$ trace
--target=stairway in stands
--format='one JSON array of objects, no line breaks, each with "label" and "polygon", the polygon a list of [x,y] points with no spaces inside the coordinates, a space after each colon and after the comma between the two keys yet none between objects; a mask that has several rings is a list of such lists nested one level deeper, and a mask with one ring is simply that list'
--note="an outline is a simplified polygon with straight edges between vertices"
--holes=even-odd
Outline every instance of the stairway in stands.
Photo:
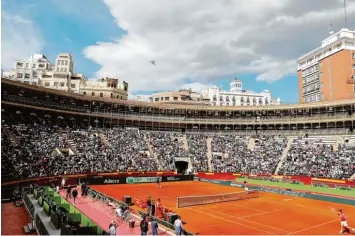
[{"label": "stairway in stands", "polygon": [[209,172],[212,172],[212,161],[211,163],[212,155],[212,138],[210,137],[208,137],[206,141],[207,141],[207,150],[208,164],[208,168]]},{"label": "stairway in stands", "polygon": [[183,135],[183,146],[186,151],[189,151],[187,138],[186,135]]},{"label": "stairway in stands", "polygon": [[71,139],[69,137],[66,133],[63,133],[62,136],[64,141],[65,139],[67,144],[69,149],[70,148],[73,151],[75,155],[78,155],[79,153],[79,151],[77,150],[75,142]]},{"label": "stairway in stands", "polygon": [[286,158],[289,151],[293,143],[294,139],[293,137],[288,137],[288,140],[286,148],[284,149],[279,161],[279,162],[275,171],[274,173],[276,176],[278,172]]},{"label": "stairway in stands", "polygon": [[151,142],[148,137],[144,135],[144,138],[146,142],[148,148],[149,154],[150,152],[150,157],[154,158],[158,166],[159,170],[163,170],[163,168],[159,160],[154,153],[152,144],[151,143]]},{"label": "stairway in stands", "polygon": [[248,147],[247,145],[248,150],[249,150],[253,151],[254,149],[255,143],[255,139],[251,137],[249,138]]},{"label": "stairway in stands", "polygon": [[192,171],[194,168],[193,160],[190,158],[192,158],[190,153],[189,151],[189,147],[187,138],[186,134],[184,135],[183,136],[183,146],[185,150],[189,153],[189,158],[188,156],[190,166]]},{"label": "stairway in stands", "polygon": [[108,142],[105,134],[103,133],[99,133],[98,135],[100,138],[105,147],[109,147],[110,146]]},{"label": "stairway in stands", "polygon": [[8,125],[6,124],[4,124],[2,128],[8,133],[10,141],[11,142],[13,146],[17,146],[18,145],[18,141],[16,135],[10,130]]}]

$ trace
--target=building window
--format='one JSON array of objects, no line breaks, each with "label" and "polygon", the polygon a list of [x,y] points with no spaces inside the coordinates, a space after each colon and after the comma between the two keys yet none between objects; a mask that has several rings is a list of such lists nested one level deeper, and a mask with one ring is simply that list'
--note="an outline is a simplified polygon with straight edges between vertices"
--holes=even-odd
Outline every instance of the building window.
[{"label": "building window", "polygon": [[268,105],[269,103],[268,98],[265,99],[265,104]]},{"label": "building window", "polygon": [[19,62],[18,61],[17,66],[18,68],[22,68],[23,67],[23,63]]},{"label": "building window", "polygon": [[160,99],[162,102],[164,98],[162,97]]},{"label": "building window", "polygon": [[86,92],[84,90],[83,95],[86,95]]},{"label": "building window", "polygon": [[178,101],[178,97],[174,97],[174,99],[173,97],[174,101]]},{"label": "building window", "polygon": [[229,101],[229,96],[226,96],[226,102],[229,103],[230,99]]},{"label": "building window", "polygon": [[247,98],[247,104],[251,103],[250,102],[250,98],[248,96]]},{"label": "building window", "polygon": [[159,100],[159,98],[155,98],[155,101],[158,102]]},{"label": "building window", "polygon": [[63,68],[60,68],[60,72],[63,72]]},{"label": "building window", "polygon": [[110,96],[111,96],[112,99],[113,97],[113,93],[112,92]]},{"label": "building window", "polygon": [[169,101],[169,97],[165,97],[165,101]]},{"label": "building window", "polygon": [[17,73],[17,78],[22,78],[23,74],[21,73]]},{"label": "building window", "polygon": [[223,102],[223,98],[224,97],[220,96],[220,102]]},{"label": "building window", "polygon": [[76,86],[76,84],[71,84],[71,88],[75,88]]},{"label": "building window", "polygon": [[217,98],[215,94],[213,97],[213,101],[217,101]]},{"label": "building window", "polygon": [[26,63],[26,68],[29,68],[29,63]]},{"label": "building window", "polygon": [[241,103],[244,103],[244,97],[241,97]]},{"label": "building window", "polygon": [[67,68],[64,68],[64,72],[67,72]]},{"label": "building window", "polygon": [[100,97],[103,97],[103,93],[100,93]]},{"label": "building window", "polygon": [[64,87],[65,85],[64,81],[63,83],[62,81],[60,84],[61,87]]},{"label": "building window", "polygon": [[95,92],[92,92],[92,96],[95,96]]},{"label": "building window", "polygon": [[58,82],[54,82],[54,87],[58,87]]},{"label": "building window", "polygon": [[254,96],[253,100],[253,104],[256,105],[257,101],[256,103],[256,98]]},{"label": "building window", "polygon": [[68,61],[65,61],[65,65],[68,65]]},{"label": "building window", "polygon": [[50,83],[49,82],[45,82],[45,86],[48,87],[50,86]]},{"label": "building window", "polygon": [[353,53],[352,56],[353,59],[355,59],[355,53]]},{"label": "building window", "polygon": [[263,103],[262,98],[259,98],[259,104],[262,105]]},{"label": "building window", "polygon": [[30,74],[27,74],[26,72],[25,77],[26,78],[30,78]]},{"label": "building window", "polygon": [[352,65],[353,70],[355,70],[355,64]]}]

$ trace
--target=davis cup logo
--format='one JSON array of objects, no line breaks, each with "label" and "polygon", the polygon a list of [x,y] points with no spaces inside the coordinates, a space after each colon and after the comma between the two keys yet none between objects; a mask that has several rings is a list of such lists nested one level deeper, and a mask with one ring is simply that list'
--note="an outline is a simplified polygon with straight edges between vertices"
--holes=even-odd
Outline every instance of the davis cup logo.
[{"label": "davis cup logo", "polygon": [[132,184],[135,183],[135,178],[133,177],[127,177],[126,180],[127,185],[128,184]]}]

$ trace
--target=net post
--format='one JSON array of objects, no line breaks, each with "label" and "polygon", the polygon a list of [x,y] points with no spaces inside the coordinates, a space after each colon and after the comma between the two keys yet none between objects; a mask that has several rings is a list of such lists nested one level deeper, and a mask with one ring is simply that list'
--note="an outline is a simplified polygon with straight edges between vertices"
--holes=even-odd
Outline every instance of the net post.
[{"label": "net post", "polygon": [[177,197],[176,202],[176,208],[180,208],[179,207],[178,201],[179,203],[179,197]]}]

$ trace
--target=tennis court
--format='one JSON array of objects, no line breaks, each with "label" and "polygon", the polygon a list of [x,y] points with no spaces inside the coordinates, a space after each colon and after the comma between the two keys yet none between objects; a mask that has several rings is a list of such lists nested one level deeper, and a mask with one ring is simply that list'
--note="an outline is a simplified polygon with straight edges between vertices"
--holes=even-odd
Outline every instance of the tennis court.
[{"label": "tennis court", "polygon": [[162,188],[156,188],[155,184],[110,185],[92,186],[91,187],[114,198],[121,200],[123,195],[130,195],[134,199],[146,199],[149,195],[154,199],[160,198],[163,205],[181,216],[184,223],[184,228],[193,233],[204,234],[259,234],[290,235],[333,235],[338,233],[340,229],[340,221],[336,213],[337,209],[342,208],[348,219],[348,223],[352,226],[355,221],[355,207],[353,206],[332,203],[269,193],[260,193],[261,197],[237,201],[226,202],[180,208],[176,208],[176,197],[191,196],[231,193],[242,190],[238,188],[194,181],[187,182],[176,182],[162,183]]}]

